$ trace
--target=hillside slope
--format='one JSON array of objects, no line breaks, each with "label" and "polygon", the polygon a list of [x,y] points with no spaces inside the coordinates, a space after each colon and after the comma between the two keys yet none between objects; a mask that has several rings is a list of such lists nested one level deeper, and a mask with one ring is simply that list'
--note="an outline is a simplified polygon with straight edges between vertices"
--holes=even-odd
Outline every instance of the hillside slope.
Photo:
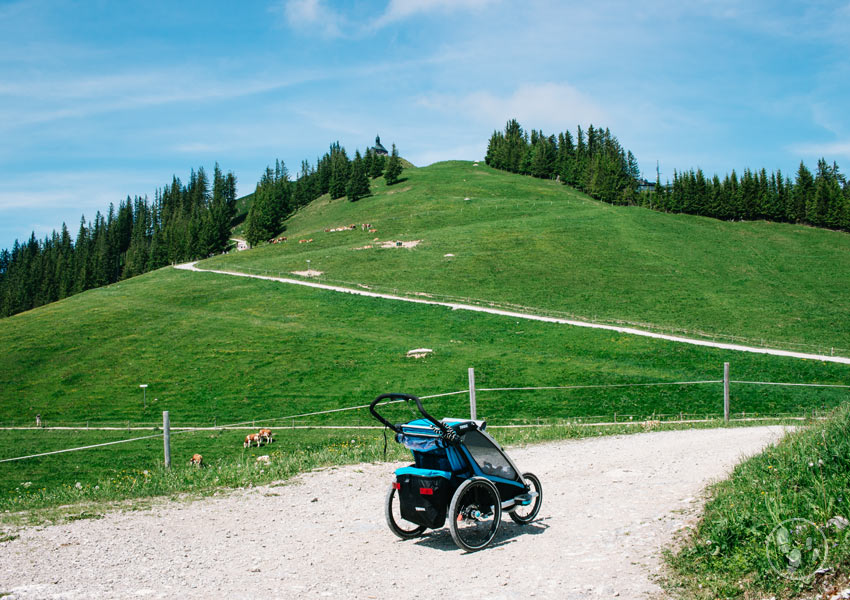
[{"label": "hillside slope", "polygon": [[[448,162],[403,172],[403,181],[388,189],[380,179],[373,183],[374,195],[355,203],[323,197],[300,211],[286,223],[289,242],[206,260],[200,267],[277,272],[299,271],[307,266],[323,272],[321,281],[366,284],[376,289],[476,299],[606,322],[626,322],[654,329],[750,343],[839,353],[850,348],[850,326],[844,317],[850,307],[844,284],[850,277],[850,235],[799,226],[761,222],[738,223],[603,204],[558,183],[505,173],[468,162]],[[421,240],[415,249],[381,249],[377,243],[395,240]],[[324,230],[357,223],[355,231],[328,232]],[[360,230],[361,223],[372,223],[375,234]],[[311,244],[297,244],[297,239],[313,239]]]}]

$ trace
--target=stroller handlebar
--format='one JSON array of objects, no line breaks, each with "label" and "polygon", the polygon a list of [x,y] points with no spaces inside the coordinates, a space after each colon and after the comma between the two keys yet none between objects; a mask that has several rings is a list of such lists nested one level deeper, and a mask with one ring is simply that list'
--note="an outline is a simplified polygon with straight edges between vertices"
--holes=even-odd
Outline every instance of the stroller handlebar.
[{"label": "stroller handlebar", "polygon": [[424,408],[419,398],[413,395],[398,393],[386,393],[375,398],[371,403],[369,407],[370,413],[380,422],[392,430],[397,433],[401,433],[401,428],[397,425],[392,424],[377,412],[376,407],[382,400],[397,400],[414,401],[418,409],[422,416],[438,428],[443,435],[451,439],[457,436],[455,432],[429,414]]}]

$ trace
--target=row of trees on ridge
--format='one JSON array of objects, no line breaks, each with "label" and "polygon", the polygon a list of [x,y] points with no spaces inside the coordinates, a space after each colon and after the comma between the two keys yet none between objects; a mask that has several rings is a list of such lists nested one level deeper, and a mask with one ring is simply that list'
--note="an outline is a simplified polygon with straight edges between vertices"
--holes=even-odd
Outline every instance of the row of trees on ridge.
[{"label": "row of trees on ridge", "polygon": [[105,216],[98,211],[93,221],[82,219],[74,241],[65,223],[60,230],[39,241],[33,233],[26,243],[15,242],[12,249],[0,251],[0,316],[4,317],[67,297],[85,290],[105,285],[174,263],[197,259],[221,252],[227,247],[231,223],[236,210],[236,176],[231,172],[224,175],[216,163],[212,183],[203,168],[191,172],[188,184],[184,185],[178,177],[173,177],[171,184],[157,190],[153,202],[146,197],[127,198],[116,207],[111,203]]},{"label": "row of trees on ridge", "polygon": [[330,146],[329,151],[319,158],[315,167],[307,161],[302,161],[301,169],[295,181],[290,180],[287,169],[283,162],[276,161],[275,169],[267,168],[255,190],[250,210],[246,219],[246,241],[252,246],[275,237],[283,228],[285,220],[297,209],[328,193],[332,199],[346,197],[353,202],[370,195],[370,180],[384,176],[388,186],[397,182],[403,168],[395,144],[389,157],[377,153],[370,147],[363,156],[357,149],[353,160],[349,159],[345,149],[337,141]]},{"label": "row of trees on ridge", "polygon": [[793,181],[778,170],[769,174],[764,167],[756,172],[746,168],[740,177],[734,170],[722,179],[717,174],[709,179],[700,169],[674,173],[673,182],[650,184],[641,178],[637,161],[631,151],[625,151],[608,129],[589,127],[585,133],[580,126],[574,138],[569,132],[547,136],[540,131],[525,132],[516,120],[509,120],[504,132],[494,132],[488,144],[486,163],[496,168],[543,178],[557,179],[581,190],[593,197],[610,203],[639,205],[661,211],[692,214],[727,220],[762,220],[806,224],[818,227],[850,231],[850,184],[837,165],[820,158],[814,175],[802,161]]},{"label": "row of trees on ridge", "polygon": [[[105,216],[99,210],[91,222],[83,216],[75,239],[64,222],[60,230],[40,240],[33,233],[24,244],[16,240],[11,250],[0,250],[0,317],[5,317],[70,296],[89,289],[109,284],[171,264],[200,259],[224,252],[230,247],[230,235],[237,215],[236,176],[231,172],[224,174],[216,163],[211,182],[203,167],[191,172],[187,185],[174,175],[170,184],[156,190],[153,202],[146,197],[128,197],[116,207],[111,203]],[[370,148],[363,157],[356,151],[354,161],[348,159],[345,149],[336,142],[314,167],[304,160],[297,180],[292,181],[283,162],[277,160],[274,169],[267,168],[256,187],[246,221],[246,238],[252,245],[272,238],[282,230],[284,220],[298,208],[327,193],[333,198],[348,197],[352,202],[370,194],[369,180],[384,176],[388,185],[398,182],[402,167],[395,144],[391,156],[379,155]]]},{"label": "row of trees on ridge", "polygon": [[814,174],[801,161],[793,181],[779,170],[769,173],[763,168],[757,172],[745,169],[740,178],[734,170],[721,180],[716,174],[709,180],[700,169],[674,173],[672,185],[666,186],[657,182],[654,190],[642,196],[641,203],[654,209],[706,216],[726,220],[764,220],[811,225],[817,227],[850,231],[850,185],[836,163],[829,164],[821,157]]},{"label": "row of trees on ridge", "polygon": [[585,133],[579,125],[575,137],[568,131],[547,136],[541,131],[526,132],[516,120],[512,119],[507,124],[504,132],[494,131],[489,141],[485,160],[487,164],[495,168],[547,179],[557,179],[566,184],[581,190],[594,198],[614,204],[632,204],[638,200],[637,190],[640,171],[637,162],[631,151],[625,151],[609,130],[589,126]]}]

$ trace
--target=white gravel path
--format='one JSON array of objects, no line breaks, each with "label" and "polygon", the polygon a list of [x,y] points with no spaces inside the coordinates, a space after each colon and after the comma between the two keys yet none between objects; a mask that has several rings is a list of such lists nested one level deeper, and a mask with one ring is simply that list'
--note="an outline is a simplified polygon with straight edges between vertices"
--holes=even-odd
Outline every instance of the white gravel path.
[{"label": "white gravel path", "polygon": [[237,491],[229,495],[187,503],[162,501],[149,511],[111,513],[104,518],[20,531],[20,538],[0,544],[0,596],[19,598],[199,598],[412,598],[549,598],[561,600],[617,597],[631,599],[660,596],[661,590],[652,580],[660,565],[659,551],[673,540],[673,533],[696,518],[705,485],[724,476],[735,463],[782,436],[780,426],[659,432],[542,444],[509,451],[520,468],[535,472],[543,482],[544,502],[537,521],[522,528],[506,518],[492,547],[470,555],[456,548],[446,527],[409,542],[396,539],[384,524],[383,501],[396,465],[387,463],[347,466],[305,474],[286,484]]},{"label": "white gravel path", "polygon": [[512,318],[563,324],[580,327],[599,329],[692,345],[737,351],[845,364],[850,364],[850,358],[839,356],[815,354],[762,347],[756,347],[662,334],[630,327],[625,327],[538,315],[468,304],[430,300],[393,295],[282,277],[267,276],[231,271],[197,268],[196,261],[173,266],[177,269],[259,279],[369,297],[423,304],[442,306],[457,310],[461,310],[505,316]]}]

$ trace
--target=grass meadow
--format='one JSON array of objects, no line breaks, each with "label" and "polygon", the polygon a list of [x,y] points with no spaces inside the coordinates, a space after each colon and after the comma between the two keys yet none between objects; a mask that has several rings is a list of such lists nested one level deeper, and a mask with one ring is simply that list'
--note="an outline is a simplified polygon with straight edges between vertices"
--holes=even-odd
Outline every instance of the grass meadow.
[{"label": "grass meadow", "polygon": [[[559,183],[496,171],[482,164],[456,161],[404,170],[402,182],[388,189],[380,179],[372,183],[374,194],[355,203],[321,197],[287,221],[288,242],[202,261],[202,267],[285,274],[310,267],[325,273],[319,280],[334,283],[369,285],[374,290],[430,294],[437,298],[458,298],[610,323],[627,322],[655,330],[803,350],[850,355],[849,297],[844,291],[850,274],[850,236],[844,233],[770,222],[725,222],[707,218],[660,213],[636,207],[619,207],[601,203]],[[423,240],[415,249],[360,248],[380,240]],[[357,223],[355,231],[328,232],[324,229]],[[361,223],[371,223],[378,232],[361,231]],[[299,244],[298,239],[313,239],[311,244]]]}]

